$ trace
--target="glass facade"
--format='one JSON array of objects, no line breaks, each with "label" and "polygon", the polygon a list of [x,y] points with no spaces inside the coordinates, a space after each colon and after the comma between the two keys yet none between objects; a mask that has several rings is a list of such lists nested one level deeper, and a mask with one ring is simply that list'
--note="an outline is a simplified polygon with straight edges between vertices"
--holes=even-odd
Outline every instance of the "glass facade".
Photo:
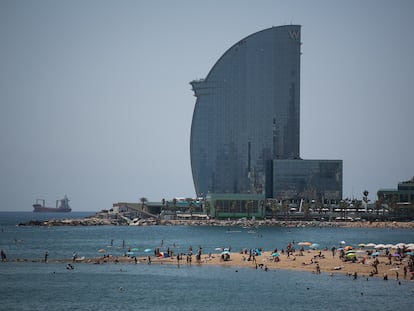
[{"label": "glass facade", "polygon": [[342,160],[273,160],[273,197],[280,200],[289,199],[297,200],[304,199],[311,199],[319,201],[330,200],[338,200],[342,199],[342,173],[343,169]]},{"label": "glass facade", "polygon": [[402,182],[398,183],[398,189],[381,189],[377,192],[378,198],[380,201],[387,202],[393,202],[393,201],[401,203],[414,203],[414,176],[413,178],[407,181]]},{"label": "glass facade", "polygon": [[266,29],[253,34],[236,43],[222,55],[204,79],[191,82],[196,99],[191,129],[190,150],[192,173],[197,196],[205,196],[209,193],[243,193],[271,195],[273,178],[271,168],[273,159],[299,159],[300,97],[300,25],[289,25]]}]

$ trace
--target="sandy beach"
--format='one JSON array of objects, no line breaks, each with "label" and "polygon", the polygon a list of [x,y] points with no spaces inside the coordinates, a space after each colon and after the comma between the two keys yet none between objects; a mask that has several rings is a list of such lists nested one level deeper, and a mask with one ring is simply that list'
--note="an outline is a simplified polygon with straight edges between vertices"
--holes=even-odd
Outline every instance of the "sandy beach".
[{"label": "sandy beach", "polygon": [[[337,273],[347,274],[351,277],[379,277],[383,278],[385,276],[389,279],[403,279],[410,280],[414,274],[403,267],[408,267],[409,261],[409,255],[401,260],[398,257],[381,255],[376,257],[369,256],[364,249],[355,249],[356,261],[344,261],[338,257],[340,252],[336,250],[335,254],[330,250],[314,250],[296,251],[288,255],[286,251],[282,252],[278,252],[278,256],[273,255],[273,251],[262,251],[259,256],[249,256],[249,250],[247,253],[235,252],[228,252],[228,260],[223,260],[222,253],[206,254],[202,253],[199,261],[195,255],[191,255],[191,263],[187,262],[187,255],[182,255],[178,261],[176,255],[165,258],[150,256],[150,264],[201,265],[212,265],[234,267],[235,271],[239,268],[246,268],[266,270],[277,269],[285,269],[306,271],[310,273],[327,273],[333,275]],[[108,255],[94,258],[87,258],[75,261],[86,263],[95,264],[118,263],[143,264],[148,264],[148,257],[132,257],[124,256],[118,257]],[[377,268],[377,273],[374,274],[375,269],[374,264],[377,257],[378,261]],[[408,271],[404,275],[404,269]]]}]

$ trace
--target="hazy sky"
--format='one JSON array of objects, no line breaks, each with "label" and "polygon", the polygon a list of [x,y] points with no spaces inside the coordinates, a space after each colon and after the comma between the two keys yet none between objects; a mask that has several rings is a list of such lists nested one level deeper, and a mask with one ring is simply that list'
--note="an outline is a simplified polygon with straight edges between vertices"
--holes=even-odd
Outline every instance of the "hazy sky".
[{"label": "hazy sky", "polygon": [[120,201],[136,202],[143,196],[154,202],[176,196],[191,197],[195,195],[191,173],[189,147],[190,128],[195,100],[189,81],[204,78],[220,56],[235,43],[246,36],[270,27],[288,24],[302,24],[301,93],[301,157],[307,159],[343,159],[344,197],[360,197],[366,188],[370,193],[369,198],[374,200],[378,188],[395,188],[398,182],[409,179],[414,175],[414,107],[413,102],[414,80],[414,42],[413,37],[414,1],[242,1],[190,1],[104,1],[100,0],[60,1],[32,1],[0,0],[0,211],[32,210],[31,206],[36,198],[44,198],[51,205],[67,193],[74,211],[95,211],[112,207],[112,203]]}]

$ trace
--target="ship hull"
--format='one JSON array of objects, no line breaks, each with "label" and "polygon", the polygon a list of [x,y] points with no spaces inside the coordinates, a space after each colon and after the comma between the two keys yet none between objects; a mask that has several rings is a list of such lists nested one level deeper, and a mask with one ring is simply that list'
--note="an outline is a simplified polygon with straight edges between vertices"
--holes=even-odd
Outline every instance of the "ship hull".
[{"label": "ship hull", "polygon": [[48,213],[67,212],[71,212],[71,208],[60,208],[44,207],[40,205],[35,205],[37,204],[33,205],[33,212],[43,212]]}]

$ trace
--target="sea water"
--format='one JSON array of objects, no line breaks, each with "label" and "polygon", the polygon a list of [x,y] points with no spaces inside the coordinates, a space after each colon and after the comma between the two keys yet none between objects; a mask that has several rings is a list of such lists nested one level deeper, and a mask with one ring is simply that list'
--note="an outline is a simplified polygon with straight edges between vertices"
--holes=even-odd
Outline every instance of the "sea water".
[{"label": "sea water", "polygon": [[[326,273],[318,275],[307,272],[276,270],[265,271],[260,269],[233,267],[189,265],[168,265],[140,263],[136,264],[74,264],[75,269],[69,271],[64,263],[56,263],[54,259],[71,258],[73,251],[81,257],[103,256],[97,251],[104,249],[106,254],[122,256],[128,248],[134,248],[137,256],[149,254],[144,250],[159,247],[185,253],[191,245],[195,249],[202,247],[203,253],[214,252],[216,247],[231,247],[233,251],[245,248],[282,249],[288,242],[311,241],[330,248],[342,241],[353,246],[362,243],[414,243],[414,230],[399,229],[291,228],[265,227],[253,232],[243,228],[174,226],[130,227],[101,226],[93,227],[18,227],[14,225],[24,218],[22,213],[6,217],[0,212],[0,246],[7,254],[9,262],[0,264],[0,310],[189,310],[256,310],[261,308],[292,310],[391,310],[400,309],[411,310],[414,303],[414,282],[360,277],[356,280],[341,274],[330,275]],[[49,255],[49,263],[42,262],[45,250]]]}]

